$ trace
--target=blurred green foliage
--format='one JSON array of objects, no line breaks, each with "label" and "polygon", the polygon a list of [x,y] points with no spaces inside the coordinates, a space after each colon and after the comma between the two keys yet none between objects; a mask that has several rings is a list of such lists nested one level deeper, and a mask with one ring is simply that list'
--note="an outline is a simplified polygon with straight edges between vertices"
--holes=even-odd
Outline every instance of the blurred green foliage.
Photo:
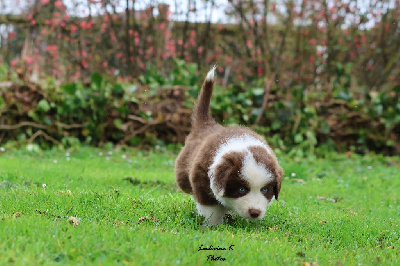
[{"label": "blurred green foliage", "polygon": [[[331,91],[313,90],[296,84],[289,92],[282,91],[275,84],[271,88],[264,112],[262,106],[265,91],[263,85],[265,81],[260,79],[246,84],[230,85],[225,89],[216,84],[211,104],[212,114],[218,122],[225,124],[238,124],[250,126],[266,138],[272,145],[297,156],[316,155],[325,149],[345,151],[352,150],[360,153],[371,151],[393,154],[399,153],[400,112],[400,85],[379,92],[368,90],[364,87],[352,87],[351,65],[337,64]],[[201,79],[205,73],[200,74],[195,64],[186,64],[182,61],[176,61],[169,77],[164,77],[157,68],[149,66],[147,72],[139,78],[140,85],[111,82],[105,77],[93,73],[89,84],[77,82],[56,86],[50,79],[42,87],[45,91],[32,103],[32,107],[26,115],[23,103],[9,100],[13,93],[12,89],[0,89],[0,122],[5,125],[15,125],[23,119],[45,126],[45,132],[64,146],[71,146],[81,142],[93,145],[102,145],[109,142],[117,143],[129,133],[126,127],[130,115],[134,115],[141,123],[161,121],[160,114],[153,112],[144,105],[151,101],[156,104],[160,101],[158,94],[163,86],[180,86],[186,88],[181,107],[190,111],[200,89]],[[135,146],[141,144],[160,145],[171,140],[156,132],[164,130],[160,127],[149,127],[155,134],[144,131],[134,135],[127,143]],[[27,140],[39,129],[34,127],[22,127],[14,130],[2,130],[2,142],[13,140]],[[259,112],[263,112],[260,121],[255,125]],[[53,144],[45,140],[38,145]],[[133,130],[137,130],[140,125],[135,124]],[[315,147],[321,147],[316,152]]]}]

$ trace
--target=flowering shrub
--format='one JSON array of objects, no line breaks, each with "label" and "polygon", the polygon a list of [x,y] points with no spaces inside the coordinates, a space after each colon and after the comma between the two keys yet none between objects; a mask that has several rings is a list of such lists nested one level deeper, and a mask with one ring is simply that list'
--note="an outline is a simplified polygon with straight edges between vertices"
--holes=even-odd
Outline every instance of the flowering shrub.
[{"label": "flowering shrub", "polygon": [[[379,90],[385,86],[392,86],[399,83],[399,25],[398,20],[400,7],[398,1],[365,1],[362,5],[355,0],[323,1],[315,0],[293,1],[230,1],[226,6],[219,6],[219,10],[224,10],[226,24],[210,23],[217,4],[212,2],[202,6],[198,0],[189,1],[186,11],[179,2],[172,14],[170,5],[155,2],[140,4],[130,0],[123,4],[119,1],[74,1],[48,0],[39,1],[23,0],[21,5],[25,16],[9,15],[0,17],[0,22],[7,26],[2,32],[0,51],[3,61],[14,67],[21,67],[31,75],[44,77],[50,75],[61,81],[81,80],[95,72],[116,76],[122,79],[136,78],[145,72],[150,63],[160,69],[164,75],[168,75],[176,58],[195,63],[202,69],[216,63],[220,66],[219,71],[225,75],[227,80],[246,81],[256,78],[268,78],[283,91],[298,85],[308,88],[332,89],[332,83],[335,79],[337,64],[350,65],[353,85],[366,87],[372,90]],[[179,14],[182,21],[173,21]],[[202,13],[210,14],[203,18]]]}]

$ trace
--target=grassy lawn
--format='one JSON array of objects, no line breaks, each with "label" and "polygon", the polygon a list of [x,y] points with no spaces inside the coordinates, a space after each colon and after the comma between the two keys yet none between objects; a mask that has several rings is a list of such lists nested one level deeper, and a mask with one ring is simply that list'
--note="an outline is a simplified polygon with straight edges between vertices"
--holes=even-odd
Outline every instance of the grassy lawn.
[{"label": "grassy lawn", "polygon": [[[233,219],[217,227],[203,227],[203,219],[195,213],[195,205],[189,196],[179,191],[174,183],[173,165],[176,154],[170,151],[141,152],[133,150],[115,151],[82,148],[69,154],[61,151],[31,152],[23,150],[12,150],[0,151],[0,263],[33,264],[110,264],[121,263],[142,265],[209,264],[285,265],[315,263],[319,265],[400,264],[400,159],[371,155],[364,156],[328,154],[325,159],[310,159],[294,160],[278,153],[287,178],[283,182],[279,201],[273,204],[262,221],[250,222],[233,215]],[[198,250],[211,247],[228,250]]]}]

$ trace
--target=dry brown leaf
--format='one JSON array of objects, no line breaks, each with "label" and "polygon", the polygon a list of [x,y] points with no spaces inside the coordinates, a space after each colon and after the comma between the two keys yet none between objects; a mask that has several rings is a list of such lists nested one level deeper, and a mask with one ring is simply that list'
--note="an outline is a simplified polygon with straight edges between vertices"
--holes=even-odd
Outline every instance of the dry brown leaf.
[{"label": "dry brown leaf", "polygon": [[71,224],[75,227],[79,225],[80,222],[78,218],[76,217],[70,216],[68,220],[70,224]]},{"label": "dry brown leaf", "polygon": [[280,228],[276,225],[272,227],[270,227],[269,226],[268,231],[275,231],[279,229]]},{"label": "dry brown leaf", "polygon": [[137,222],[139,224],[144,221],[147,217],[140,217]]},{"label": "dry brown leaf", "polygon": [[347,151],[345,154],[345,156],[350,157],[352,156],[354,152],[352,151]]},{"label": "dry brown leaf", "polygon": [[322,197],[321,196],[317,196],[317,199],[322,200],[329,201],[335,203],[337,202],[337,200],[332,198]]},{"label": "dry brown leaf", "polygon": [[153,217],[152,217],[144,216],[146,217],[141,217],[139,218],[137,223],[139,224],[145,220],[150,220],[154,222],[159,222],[159,220]]},{"label": "dry brown leaf", "polygon": [[315,262],[310,262],[312,263],[307,262],[303,262],[303,266],[317,266],[319,265]]},{"label": "dry brown leaf", "polygon": [[114,225],[117,225],[124,224],[124,221],[120,221],[117,219],[116,218],[113,222]]},{"label": "dry brown leaf", "polygon": [[302,179],[291,179],[292,181],[300,183],[304,185],[307,183]]}]

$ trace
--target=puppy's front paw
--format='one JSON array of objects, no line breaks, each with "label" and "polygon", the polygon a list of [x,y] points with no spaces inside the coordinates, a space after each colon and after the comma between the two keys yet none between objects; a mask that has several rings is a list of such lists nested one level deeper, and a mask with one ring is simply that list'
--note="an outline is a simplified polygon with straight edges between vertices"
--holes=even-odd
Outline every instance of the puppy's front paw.
[{"label": "puppy's front paw", "polygon": [[226,210],[223,206],[219,205],[212,205],[210,206],[197,203],[197,210],[199,214],[205,217],[205,220],[206,224],[211,226],[213,225],[217,225],[223,223],[223,219],[225,215],[226,211]]}]

